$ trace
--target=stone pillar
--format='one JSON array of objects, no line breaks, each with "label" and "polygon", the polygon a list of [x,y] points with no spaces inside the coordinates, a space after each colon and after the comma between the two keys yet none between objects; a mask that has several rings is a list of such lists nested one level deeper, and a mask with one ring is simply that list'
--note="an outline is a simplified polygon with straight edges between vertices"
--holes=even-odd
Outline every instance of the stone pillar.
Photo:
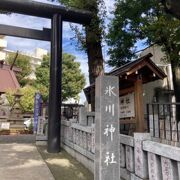
[{"label": "stone pillar", "polygon": [[149,176],[149,180],[158,180],[162,179],[161,164],[160,159],[161,158],[156,155],[152,153],[149,153],[148,151],[148,164]]},{"label": "stone pillar", "polygon": [[87,124],[87,115],[86,117],[87,112],[85,107],[80,107],[79,110],[79,121],[80,125],[86,126]]},{"label": "stone pillar", "polygon": [[76,129],[76,144],[79,145],[79,131],[80,130]]},{"label": "stone pillar", "polygon": [[87,133],[85,132],[83,132],[83,148],[87,150]]},{"label": "stone pillar", "polygon": [[82,147],[83,147],[83,132],[81,130],[79,133],[79,146]]},{"label": "stone pillar", "polygon": [[87,136],[87,149],[90,153],[92,150],[91,145],[93,144],[90,142],[92,142],[91,138],[92,140],[91,136],[92,137],[90,133],[88,133]]},{"label": "stone pillar", "polygon": [[134,133],[135,145],[135,174],[139,177],[143,179],[148,179],[148,169],[147,154],[144,150],[143,152],[142,146],[142,142],[145,140],[149,140],[150,138],[150,134],[148,133]]},{"label": "stone pillar", "polygon": [[44,135],[44,123],[45,125],[46,119],[44,117],[40,116],[38,118],[37,134],[38,135]]},{"label": "stone pillar", "polygon": [[126,159],[125,150],[125,145],[121,144],[120,145],[120,167],[125,168],[125,164],[126,162],[125,157]]},{"label": "stone pillar", "polygon": [[95,128],[93,123],[92,130],[92,138],[91,136],[92,144],[92,153],[95,153]]},{"label": "stone pillar", "polygon": [[126,146],[126,166],[127,170],[128,170],[133,173],[134,171],[134,165],[135,167],[134,162],[134,152],[133,147],[129,146]]},{"label": "stone pillar", "polygon": [[96,79],[96,97],[95,124],[95,180],[116,180],[120,178],[120,157],[119,126],[119,88],[118,77],[108,76],[101,76]]},{"label": "stone pillar", "polygon": [[76,129],[74,128],[72,129],[73,137],[73,142],[75,145],[76,141]]},{"label": "stone pillar", "polygon": [[163,180],[176,180],[180,179],[178,177],[178,172],[177,163],[171,160],[164,157],[161,157],[162,172]]}]

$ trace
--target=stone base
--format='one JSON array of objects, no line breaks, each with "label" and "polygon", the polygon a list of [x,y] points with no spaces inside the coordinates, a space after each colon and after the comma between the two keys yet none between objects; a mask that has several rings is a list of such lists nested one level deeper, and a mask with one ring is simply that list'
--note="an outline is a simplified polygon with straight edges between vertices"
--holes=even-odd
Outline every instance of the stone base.
[{"label": "stone base", "polygon": [[39,136],[41,135],[38,136],[37,134],[36,139],[36,145],[39,146],[47,146],[47,136]]},{"label": "stone base", "polygon": [[94,161],[93,161],[90,159],[84,156],[73,149],[72,149],[64,144],[60,145],[62,146],[64,150],[68,152],[69,154],[75,158],[81,163],[89,170],[93,173],[94,173]]},{"label": "stone base", "polygon": [[120,168],[120,177],[125,180],[131,180],[131,174],[128,170],[124,168]]},{"label": "stone base", "polygon": [[39,146],[47,146],[47,141],[36,141],[36,145]]},{"label": "stone base", "polygon": [[30,135],[26,134],[28,135],[15,135],[17,136],[11,135],[1,135],[0,138],[0,143],[30,143],[32,144],[33,143],[34,145],[35,141],[35,135]]},{"label": "stone base", "polygon": [[131,180],[146,180],[144,179],[140,178],[134,174],[131,174]]}]

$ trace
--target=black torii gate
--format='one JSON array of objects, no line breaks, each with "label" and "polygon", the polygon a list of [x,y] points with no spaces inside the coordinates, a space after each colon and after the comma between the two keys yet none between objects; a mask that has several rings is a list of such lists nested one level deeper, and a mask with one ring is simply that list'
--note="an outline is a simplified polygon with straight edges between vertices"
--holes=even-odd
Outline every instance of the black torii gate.
[{"label": "black torii gate", "polygon": [[61,116],[61,89],[62,67],[62,22],[64,21],[82,24],[89,24],[93,15],[87,11],[81,11],[76,9],[66,8],[62,6],[41,3],[29,0],[25,1],[19,0],[0,0],[0,10],[10,12],[40,17],[51,19],[51,29],[36,30],[32,29],[18,27],[5,25],[0,25],[0,34],[5,35],[26,38],[47,41],[51,41],[51,51],[50,74],[50,78],[49,101],[49,107],[48,130],[48,146],[47,150],[51,153],[56,153],[60,151],[60,138]]}]

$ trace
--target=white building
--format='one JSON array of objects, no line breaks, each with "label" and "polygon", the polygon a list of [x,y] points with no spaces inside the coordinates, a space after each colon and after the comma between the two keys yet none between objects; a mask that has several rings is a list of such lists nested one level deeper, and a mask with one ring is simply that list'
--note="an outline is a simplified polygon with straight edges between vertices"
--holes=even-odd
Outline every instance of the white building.
[{"label": "white building", "polygon": [[[30,76],[28,77],[31,79],[35,79],[35,71],[36,67],[40,66],[43,58],[43,56],[48,54],[48,51],[44,49],[38,48],[36,48],[34,53],[30,54],[31,53],[27,53],[21,52],[21,54],[28,56],[32,59],[31,60],[30,62],[32,67],[32,72]],[[4,36],[0,35],[0,60],[5,60],[9,53],[16,53],[15,51],[9,50],[7,48],[7,41],[6,41]]]},{"label": "white building", "polygon": [[[162,51],[160,46],[154,45],[147,48],[143,51],[140,53],[140,57],[150,53],[153,55],[151,58],[155,64],[161,68],[167,76],[167,77],[162,80],[158,80],[153,82],[148,83],[143,85],[143,91],[144,105],[151,103],[167,103],[174,102],[174,90],[172,77],[172,73],[171,64],[165,60],[166,56]],[[146,115],[146,106],[144,106],[144,111]]]},{"label": "white building", "polygon": [[7,48],[7,42],[4,38],[4,36],[0,35],[0,60],[4,60],[6,57],[6,53],[3,52],[4,49]]}]

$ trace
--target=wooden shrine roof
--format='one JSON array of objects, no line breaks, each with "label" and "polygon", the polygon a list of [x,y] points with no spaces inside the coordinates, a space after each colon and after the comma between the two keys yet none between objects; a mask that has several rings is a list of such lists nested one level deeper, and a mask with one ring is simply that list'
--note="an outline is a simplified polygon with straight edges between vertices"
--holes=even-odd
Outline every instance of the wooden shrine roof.
[{"label": "wooden shrine roof", "polygon": [[[152,54],[150,53],[146,55],[141,57],[136,60],[126,64],[123,66],[114,69],[108,73],[105,74],[108,75],[119,76],[119,81],[120,89],[123,89],[128,88],[133,86],[135,81],[138,79],[136,78],[140,78],[142,79],[142,83],[146,83],[157,80],[166,78],[166,74],[150,59],[152,56]],[[95,84],[91,84],[90,86],[84,89],[86,96],[87,97],[91,89],[95,87]]]},{"label": "wooden shrine roof", "polygon": [[11,71],[10,66],[3,64],[3,61],[0,61],[0,94],[3,93],[4,93],[9,89],[14,90],[18,90],[16,89],[20,88],[19,82],[17,80],[15,72],[20,72],[21,70],[21,69],[14,67],[13,68]]},{"label": "wooden shrine roof", "polygon": [[146,55],[142,57],[141,57],[136,60],[126,64],[125,65],[115,69],[108,73],[106,74],[111,75],[118,76],[119,78],[120,84],[122,88],[126,88],[126,86],[130,86],[140,77],[142,80],[143,84],[146,83],[157,80],[162,79],[163,79],[167,76],[166,75],[161,68],[160,68],[150,59],[152,56],[152,54],[150,53]]},{"label": "wooden shrine roof", "polygon": [[[140,71],[141,69],[141,74],[144,75],[149,75],[142,70],[146,70],[142,68],[148,67],[147,68],[149,69],[154,73],[156,74],[156,78],[155,79],[162,79],[166,77],[166,74],[153,62],[150,58],[150,57],[154,56],[150,53],[146,55],[141,57],[136,60],[126,64],[125,65],[118,68],[113,69],[112,71],[107,74],[111,75],[120,76],[126,75],[126,76],[130,75],[134,73],[136,73],[136,71]],[[154,80],[154,78],[152,79]]]}]

